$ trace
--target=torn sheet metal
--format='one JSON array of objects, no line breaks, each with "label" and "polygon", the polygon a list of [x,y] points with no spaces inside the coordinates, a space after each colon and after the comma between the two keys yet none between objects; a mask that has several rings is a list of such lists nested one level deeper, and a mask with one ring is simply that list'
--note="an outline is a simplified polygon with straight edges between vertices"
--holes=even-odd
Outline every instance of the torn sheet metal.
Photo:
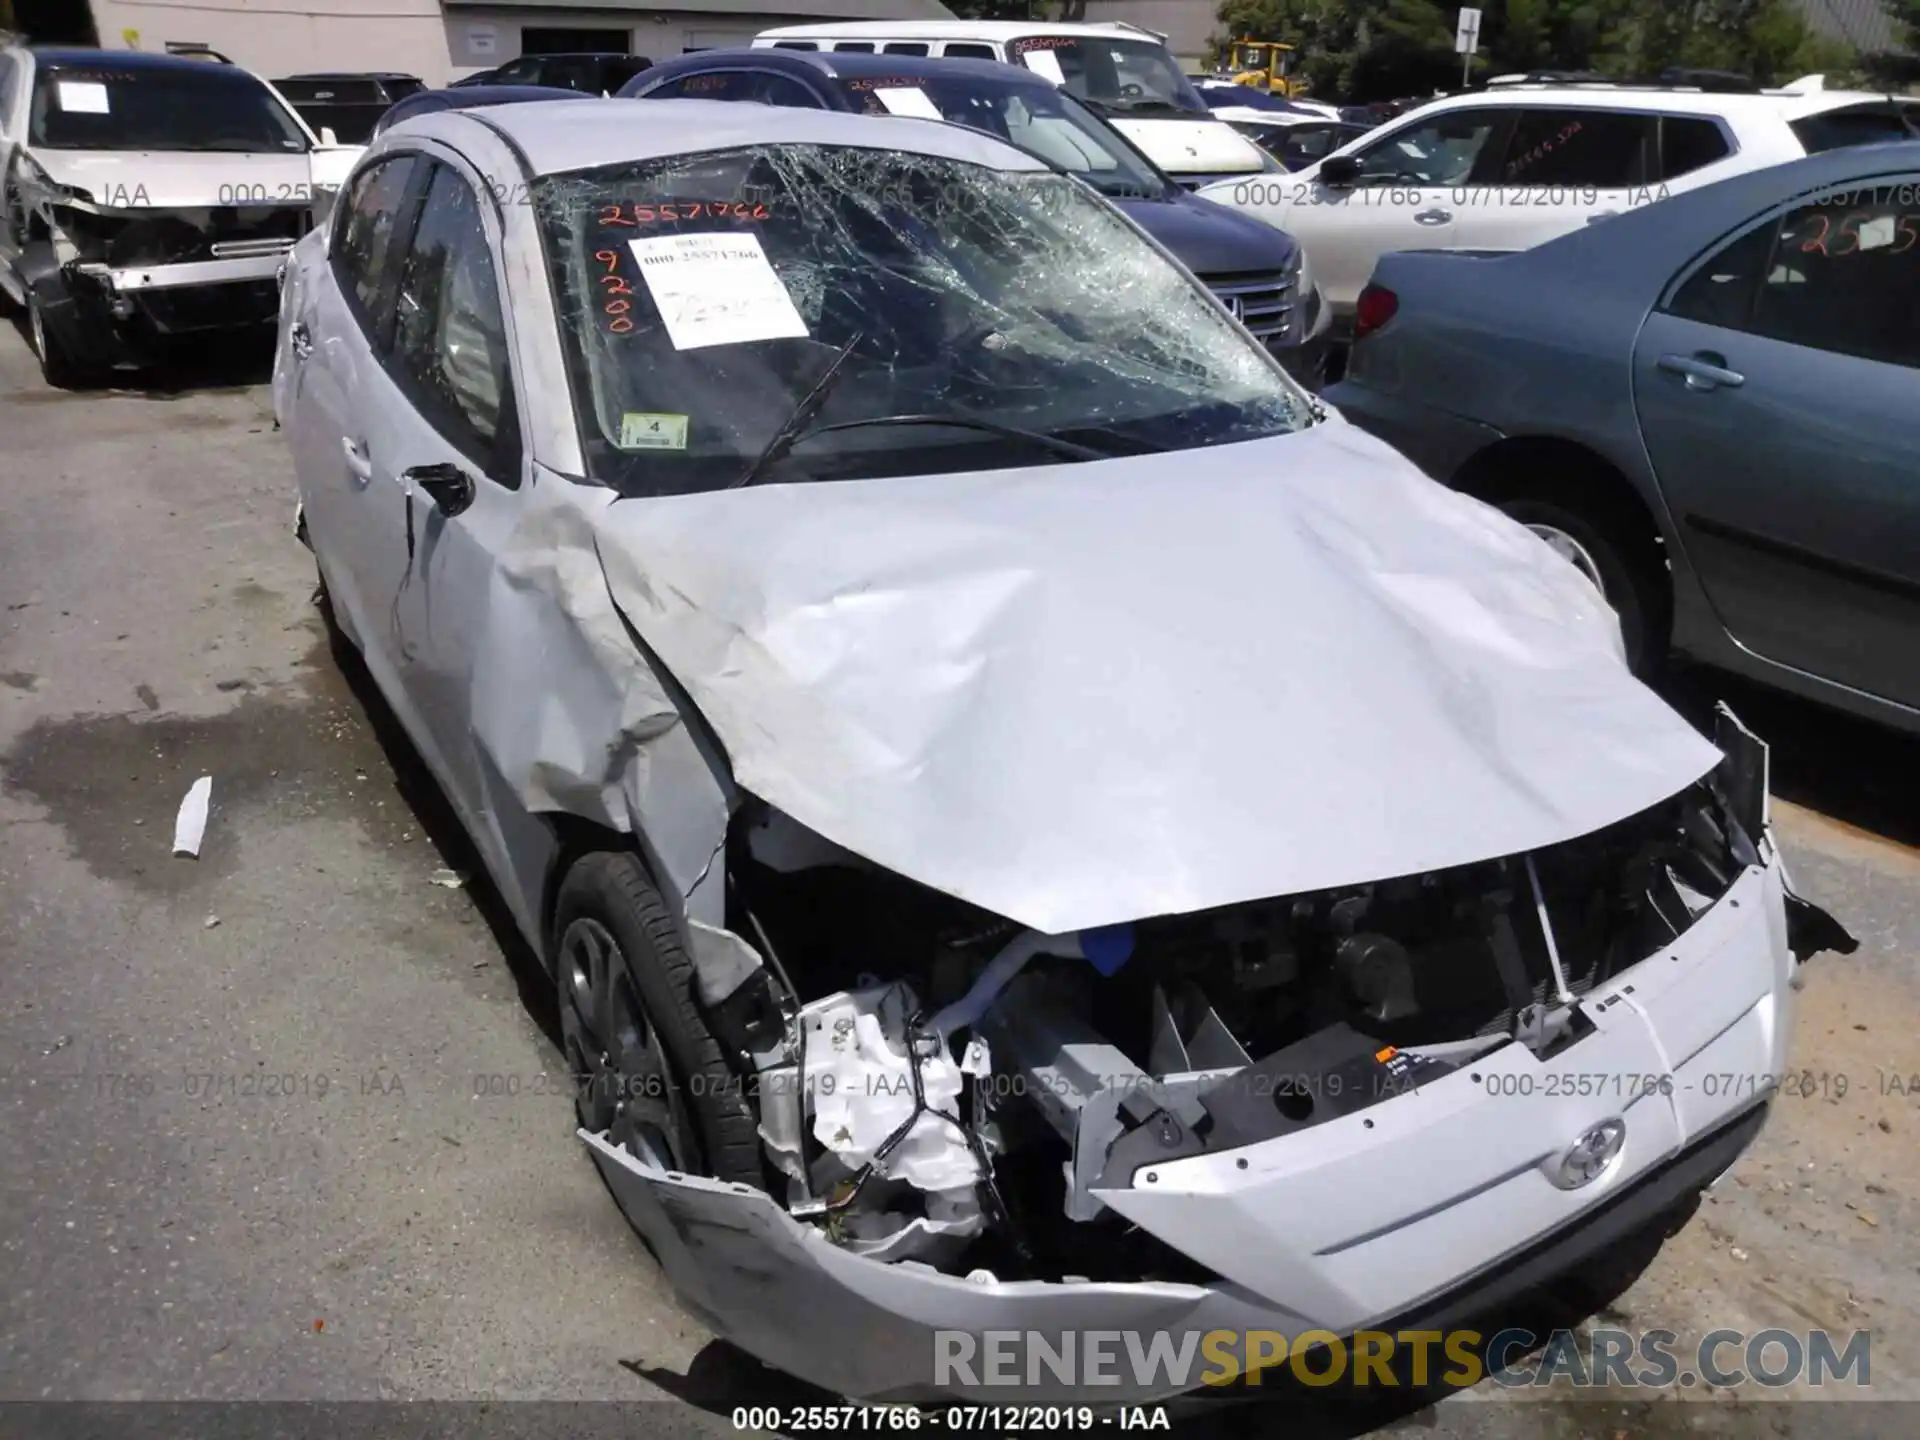
[{"label": "torn sheet metal", "polygon": [[674,701],[629,634],[611,597],[596,551],[599,520],[613,494],[539,470],[488,584],[484,643],[475,647],[471,695],[472,734],[480,750],[526,812],[575,814],[616,831],[641,833],[664,884],[686,903],[690,918],[720,923],[723,887],[706,881],[724,833],[731,802],[724,783],[685,726]]},{"label": "torn sheet metal", "polygon": [[1497,512],[1417,475],[1388,447],[1336,419],[1292,435],[1215,448],[1171,478],[1166,457],[959,475],[775,486],[618,503],[597,516],[601,556],[619,608],[690,694],[727,749],[736,782],[836,843],[890,869],[1049,934],[1432,870],[1551,845],[1634,814],[1701,777],[1721,756],[1620,663],[1616,619],[1580,575]]}]

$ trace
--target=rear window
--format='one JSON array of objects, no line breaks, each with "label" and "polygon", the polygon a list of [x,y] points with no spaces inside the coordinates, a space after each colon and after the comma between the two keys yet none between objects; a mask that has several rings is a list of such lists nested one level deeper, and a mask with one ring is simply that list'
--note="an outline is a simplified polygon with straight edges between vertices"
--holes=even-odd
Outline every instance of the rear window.
[{"label": "rear window", "polygon": [[171,67],[116,65],[103,57],[102,64],[42,71],[37,75],[28,127],[30,144],[49,149],[253,153],[305,153],[310,145],[298,122],[260,81],[244,72],[217,65]]},{"label": "rear window", "polygon": [[1716,123],[1705,118],[1668,116],[1661,119],[1661,157],[1660,180],[1677,178],[1716,162],[1730,153],[1730,147],[1724,134]]},{"label": "rear window", "polygon": [[1871,103],[1804,118],[1793,123],[1791,127],[1809,155],[1842,148],[1916,138],[1906,114],[1898,107],[1883,103]]}]

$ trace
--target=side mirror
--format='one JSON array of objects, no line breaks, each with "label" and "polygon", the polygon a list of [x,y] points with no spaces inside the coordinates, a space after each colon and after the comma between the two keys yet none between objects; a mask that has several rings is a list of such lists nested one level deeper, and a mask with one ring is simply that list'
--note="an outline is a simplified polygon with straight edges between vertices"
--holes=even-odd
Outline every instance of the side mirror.
[{"label": "side mirror", "polygon": [[448,463],[411,467],[401,475],[403,481],[419,487],[435,504],[442,514],[450,518],[456,517],[471,506],[476,495],[473,479],[459,466]]},{"label": "side mirror", "polygon": [[1349,188],[1356,184],[1361,174],[1360,160],[1352,156],[1335,155],[1323,161],[1315,178],[1320,183],[1330,188]]},{"label": "side mirror", "polygon": [[320,129],[319,136],[322,145],[332,147],[340,144],[335,130],[329,126],[324,126]]}]

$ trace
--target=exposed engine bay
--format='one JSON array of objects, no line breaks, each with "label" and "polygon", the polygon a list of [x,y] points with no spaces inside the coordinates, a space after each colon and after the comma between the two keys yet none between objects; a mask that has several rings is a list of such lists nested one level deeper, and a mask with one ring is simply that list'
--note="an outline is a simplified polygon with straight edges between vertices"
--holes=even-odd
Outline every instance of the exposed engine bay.
[{"label": "exposed engine bay", "polygon": [[[1127,1186],[1140,1167],[1266,1141],[1380,1104],[1512,1043],[1547,1059],[1593,1031],[1580,997],[1678,940],[1758,858],[1764,786],[1732,761],[1687,791],[1609,828],[1532,853],[1420,875],[1059,936],[1040,935],[858,860],[762,804],[738,814],[727,853],[730,927],[771,963],[748,958],[727,995],[707,986],[708,1020],[755,1104],[771,1190],[837,1244],[866,1256],[997,1278],[1205,1280],[1205,1271],[1110,1211],[1094,1191]],[[1842,932],[1795,936],[1796,948],[1851,948]],[[1831,925],[1822,912],[1789,902],[1795,926]]]}]

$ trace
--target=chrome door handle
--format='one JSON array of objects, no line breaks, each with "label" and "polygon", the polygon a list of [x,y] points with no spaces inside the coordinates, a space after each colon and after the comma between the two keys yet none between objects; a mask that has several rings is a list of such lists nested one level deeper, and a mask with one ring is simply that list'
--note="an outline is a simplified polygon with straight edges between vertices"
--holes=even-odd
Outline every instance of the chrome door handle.
[{"label": "chrome door handle", "polygon": [[357,442],[348,437],[342,437],[342,443],[348,469],[358,478],[363,481],[370,481],[372,477],[372,464],[366,445],[362,442]]},{"label": "chrome door handle", "polygon": [[1703,353],[1691,356],[1671,354],[1661,356],[1657,363],[1661,370],[1682,376],[1687,389],[1698,391],[1710,391],[1720,388],[1737,388],[1744,384],[1744,375],[1724,367],[1724,357],[1709,353]]},{"label": "chrome door handle", "polygon": [[1432,226],[1442,225],[1450,222],[1453,217],[1451,212],[1443,209],[1431,209],[1417,213],[1413,218],[1416,222],[1423,225]]},{"label": "chrome door handle", "polygon": [[295,322],[289,327],[288,336],[290,348],[296,356],[303,359],[311,355],[312,347],[311,334],[305,322]]}]

